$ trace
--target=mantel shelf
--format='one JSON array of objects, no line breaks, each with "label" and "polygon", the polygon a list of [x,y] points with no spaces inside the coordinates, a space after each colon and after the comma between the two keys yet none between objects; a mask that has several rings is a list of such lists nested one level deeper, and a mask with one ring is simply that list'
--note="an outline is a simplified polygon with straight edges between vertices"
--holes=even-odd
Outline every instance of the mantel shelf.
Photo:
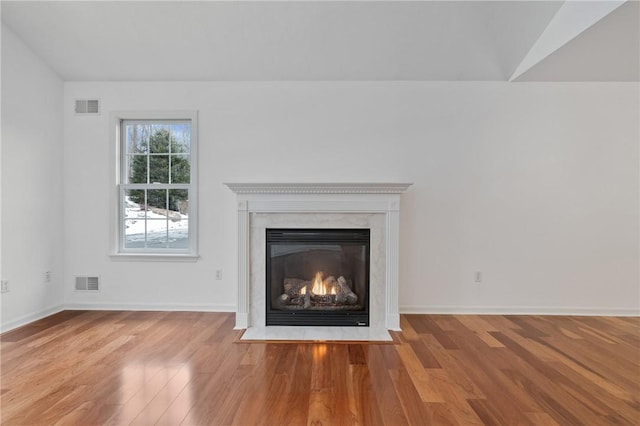
[{"label": "mantel shelf", "polygon": [[413,183],[373,183],[362,182],[358,183],[223,183],[228,187],[236,194],[400,194],[405,191]]}]

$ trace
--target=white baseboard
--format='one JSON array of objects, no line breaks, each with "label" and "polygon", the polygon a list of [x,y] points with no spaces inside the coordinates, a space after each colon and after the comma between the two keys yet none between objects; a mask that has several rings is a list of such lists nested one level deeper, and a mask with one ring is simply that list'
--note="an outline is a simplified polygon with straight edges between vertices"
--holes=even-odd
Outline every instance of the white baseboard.
[{"label": "white baseboard", "polygon": [[400,307],[400,314],[461,314],[484,315],[552,315],[575,316],[628,316],[635,317],[640,316],[640,309],[626,308],[584,307],[542,307],[524,306],[502,307],[472,306],[425,306],[405,305]]},{"label": "white baseboard", "polygon": [[21,316],[15,319],[2,323],[1,328],[2,333],[12,330],[25,325],[54,314],[65,310],[65,307],[62,305],[57,305],[37,312]]},{"label": "white baseboard", "polygon": [[187,304],[175,305],[153,304],[128,304],[106,303],[71,303],[67,304],[54,306],[35,313],[24,315],[20,317],[1,324],[0,332],[4,333],[46,317],[65,310],[103,310],[126,311],[178,311],[201,312],[236,312],[236,305],[205,305]]},{"label": "white baseboard", "polygon": [[199,304],[155,304],[151,303],[147,304],[113,303],[68,303],[64,305],[64,309],[69,310],[103,310],[126,311],[177,311],[200,312],[236,312],[236,305],[221,305]]},{"label": "white baseboard", "polygon": [[[462,314],[485,315],[556,315],[579,316],[623,316],[636,317],[640,316],[640,310],[631,308],[571,307],[534,307],[528,306],[506,307],[432,306],[405,305],[400,307],[400,314]],[[58,305],[2,323],[0,329],[2,333],[15,329],[64,310],[103,310],[126,311],[177,311],[200,312],[236,312],[236,305],[181,304],[177,305],[159,304],[130,304],[108,303],[71,303],[62,305]]]}]

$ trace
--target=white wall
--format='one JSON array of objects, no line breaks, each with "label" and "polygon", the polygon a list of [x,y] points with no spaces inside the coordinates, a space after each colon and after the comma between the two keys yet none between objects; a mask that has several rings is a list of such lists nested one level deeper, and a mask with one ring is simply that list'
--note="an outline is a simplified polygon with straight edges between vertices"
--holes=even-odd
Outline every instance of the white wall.
[{"label": "white wall", "polygon": [[[639,88],[637,83],[242,83],[133,83],[65,82],[64,118],[65,302],[72,307],[132,307],[233,310],[235,303],[236,263],[235,197],[221,182],[232,181],[410,181],[415,183],[403,197],[401,225],[400,305],[405,312],[500,312],[637,313],[639,308],[638,184]],[[108,258],[110,170],[109,110],[198,109],[200,119],[200,261],[193,263],[116,262]],[[73,293],[73,276],[77,274],[101,274],[104,286],[100,294]],[[74,98],[100,97],[104,113],[97,117],[77,117],[72,112]],[[223,269],[223,281],[213,280],[215,269]],[[474,283],[474,271],[482,271],[483,283]]]},{"label": "white wall", "polygon": [[[63,82],[48,66],[32,53],[14,33],[2,25],[2,195],[2,280],[9,280],[10,292],[2,294],[2,330],[6,330],[48,314],[61,308],[63,300],[63,256],[62,181],[63,117],[62,112]],[[51,282],[45,282],[44,272],[51,271]]]}]

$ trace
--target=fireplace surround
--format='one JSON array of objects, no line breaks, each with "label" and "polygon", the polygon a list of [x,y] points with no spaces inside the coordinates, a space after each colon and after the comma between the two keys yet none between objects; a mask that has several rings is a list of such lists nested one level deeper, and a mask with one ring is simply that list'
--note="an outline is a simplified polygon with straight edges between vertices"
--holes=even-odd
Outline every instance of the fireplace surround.
[{"label": "fireplace surround", "polygon": [[[236,194],[238,227],[238,300],[236,312],[236,329],[246,329],[242,339],[275,340],[285,339],[304,340],[390,340],[387,330],[399,330],[398,287],[398,268],[400,195],[412,184],[404,183],[224,183]],[[370,316],[369,325],[365,327],[291,327],[267,326],[265,319],[266,315],[266,270],[265,266],[266,246],[266,230],[271,228],[354,228],[370,230],[370,281],[369,300]]]}]

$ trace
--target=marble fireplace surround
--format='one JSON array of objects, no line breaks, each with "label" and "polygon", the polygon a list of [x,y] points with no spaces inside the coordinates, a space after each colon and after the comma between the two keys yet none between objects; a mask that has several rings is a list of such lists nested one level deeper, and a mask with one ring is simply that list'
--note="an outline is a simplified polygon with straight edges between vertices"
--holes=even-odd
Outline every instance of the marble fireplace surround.
[{"label": "marble fireplace surround", "polygon": [[[242,340],[392,340],[387,330],[399,330],[398,275],[399,224],[400,196],[411,184],[405,183],[225,183],[237,196],[238,236],[238,294],[235,329],[246,329]],[[370,327],[299,327],[265,326],[265,228],[371,228],[370,311]]]}]

